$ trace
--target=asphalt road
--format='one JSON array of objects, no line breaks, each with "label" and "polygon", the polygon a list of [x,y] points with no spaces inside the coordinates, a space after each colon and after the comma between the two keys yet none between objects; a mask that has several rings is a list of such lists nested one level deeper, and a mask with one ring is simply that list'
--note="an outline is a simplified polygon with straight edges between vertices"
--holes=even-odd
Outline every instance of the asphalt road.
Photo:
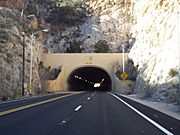
[{"label": "asphalt road", "polygon": [[50,94],[43,96],[41,96],[26,98],[13,101],[11,101],[0,103],[0,112],[11,109],[27,105],[40,102],[43,101],[53,98],[55,98],[61,96],[67,95],[70,93],[61,93],[57,94]]},{"label": "asphalt road", "polygon": [[[164,119],[164,123],[170,123],[169,127],[174,126],[179,127],[174,130],[170,131],[167,126],[165,129],[163,125],[159,125],[158,122],[153,120],[137,110],[131,106],[123,99],[118,95],[106,92],[84,92],[79,94],[67,95],[63,95],[55,96],[55,98],[50,97],[39,101],[27,104],[20,104],[23,106],[14,106],[14,108],[11,105],[10,110],[14,109],[15,110],[9,113],[7,110],[1,109],[5,104],[0,104],[0,114],[4,114],[0,116],[0,135],[60,135],[164,135],[168,134],[169,135],[173,134],[180,135],[180,122],[176,119],[172,119],[176,125],[172,125],[168,120]],[[8,102],[6,108],[8,110]],[[143,105],[141,109],[143,110]]]}]

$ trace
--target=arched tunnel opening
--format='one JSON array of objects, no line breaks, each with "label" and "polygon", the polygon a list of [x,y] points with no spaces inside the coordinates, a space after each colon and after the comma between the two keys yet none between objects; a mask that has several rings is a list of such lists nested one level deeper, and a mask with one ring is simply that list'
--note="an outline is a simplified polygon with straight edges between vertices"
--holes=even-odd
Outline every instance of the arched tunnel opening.
[{"label": "arched tunnel opening", "polygon": [[68,85],[68,90],[73,91],[111,91],[112,87],[112,83],[111,79],[109,75],[106,71],[101,68],[97,67],[80,67],[82,68],[75,69],[69,76],[67,81]]}]

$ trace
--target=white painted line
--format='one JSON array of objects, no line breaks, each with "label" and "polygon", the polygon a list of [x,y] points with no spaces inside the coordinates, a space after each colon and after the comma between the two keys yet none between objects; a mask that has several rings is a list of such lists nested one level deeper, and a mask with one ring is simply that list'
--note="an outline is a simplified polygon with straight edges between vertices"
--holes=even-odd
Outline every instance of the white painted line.
[{"label": "white painted line", "polygon": [[64,120],[59,123],[57,124],[60,125],[62,126],[66,124],[66,121]]},{"label": "white painted line", "polygon": [[109,92],[108,93],[113,96],[119,100],[127,106],[137,113],[152,124],[165,133],[165,134],[170,135],[175,135],[169,131],[154,121],[139,111],[130,105],[120,98],[114,94]]},{"label": "white painted line", "polygon": [[93,96],[97,93],[95,92],[91,95]]},{"label": "white painted line", "polygon": [[83,106],[80,105],[73,111],[77,111]]}]

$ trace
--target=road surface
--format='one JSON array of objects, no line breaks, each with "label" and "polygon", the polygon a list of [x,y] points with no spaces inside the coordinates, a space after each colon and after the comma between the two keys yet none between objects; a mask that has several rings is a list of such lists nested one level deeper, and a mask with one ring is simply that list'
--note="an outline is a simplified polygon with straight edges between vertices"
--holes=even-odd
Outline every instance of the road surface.
[{"label": "road surface", "polygon": [[3,135],[66,135],[167,135],[180,135],[180,121],[179,121],[168,116],[139,104],[133,102],[120,96],[120,95],[109,92],[81,92],[83,93],[67,94],[57,94],[49,96],[21,100],[19,101],[4,103],[0,104],[0,134]]}]

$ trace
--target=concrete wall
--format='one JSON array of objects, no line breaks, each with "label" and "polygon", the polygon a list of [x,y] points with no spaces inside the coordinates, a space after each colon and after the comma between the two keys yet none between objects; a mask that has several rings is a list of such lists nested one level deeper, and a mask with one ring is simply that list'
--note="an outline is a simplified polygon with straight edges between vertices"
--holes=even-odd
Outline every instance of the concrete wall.
[{"label": "concrete wall", "polygon": [[123,94],[131,94],[132,93],[135,86],[135,82],[130,80],[120,80],[117,78],[114,80],[115,84],[115,92],[117,92]]},{"label": "concrete wall", "polygon": [[135,81],[127,80],[119,80],[115,74],[117,70],[115,66],[114,69],[114,81],[113,79],[115,86],[114,84],[115,88],[113,91],[123,94],[128,94],[132,93],[135,86]]},{"label": "concrete wall", "polygon": [[[52,81],[48,81],[46,85],[48,85],[46,87],[48,91],[58,91],[67,90],[68,86],[67,85],[67,80],[70,74],[76,69],[83,67],[98,67],[104,70],[108,73],[111,78],[112,82],[112,90],[118,89],[117,88],[118,84],[117,79],[115,76],[114,69],[115,65],[120,64],[118,65],[122,65],[122,59],[123,55],[120,53],[79,53],[63,54],[56,53],[54,54],[44,54],[43,57],[43,62],[45,67],[47,67],[51,66],[51,68],[57,68],[61,66],[63,67],[63,69],[57,79]],[[125,56],[125,62],[128,58],[128,56],[126,53]]]},{"label": "concrete wall", "polygon": [[48,92],[56,92],[64,90],[65,86],[64,80],[65,80],[64,76],[65,78],[65,70],[63,66],[61,67],[61,71],[56,80],[45,80],[43,85],[43,89],[44,89]]}]

